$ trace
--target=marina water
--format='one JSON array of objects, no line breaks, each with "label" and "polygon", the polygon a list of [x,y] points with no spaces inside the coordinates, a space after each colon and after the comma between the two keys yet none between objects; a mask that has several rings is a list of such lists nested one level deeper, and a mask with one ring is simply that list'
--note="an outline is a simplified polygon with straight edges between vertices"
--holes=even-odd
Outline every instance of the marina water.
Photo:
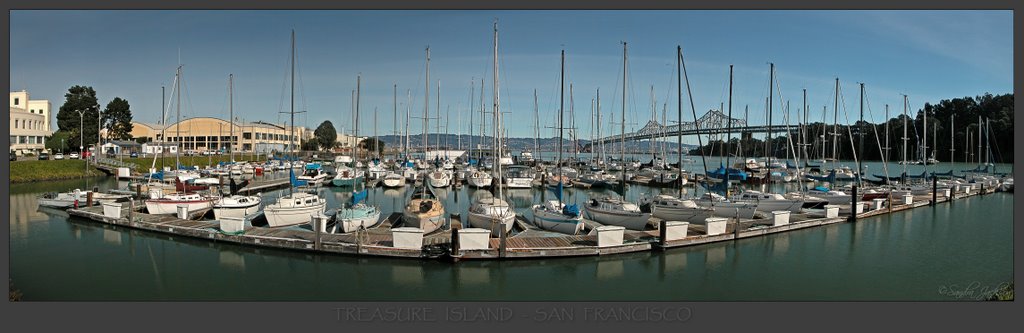
[{"label": "marina water", "polygon": [[[243,246],[109,226],[69,216],[66,212],[38,207],[35,197],[44,192],[98,186],[101,190],[125,185],[111,177],[11,185],[10,238],[11,280],[26,301],[101,300],[241,300],[264,301],[291,300],[382,300],[435,301],[458,300],[608,301],[827,300],[971,300],[988,296],[980,294],[1012,280],[1013,193],[996,193],[845,223],[732,241],[673,249],[666,252],[646,252],[596,257],[449,263],[436,260],[400,259],[321,254]],[[368,200],[386,213],[400,211],[411,190],[372,189]],[[456,210],[464,215],[477,190],[466,187],[438,192],[449,212]],[[529,214],[529,205],[554,195],[540,190],[508,190],[509,201],[520,214]],[[330,208],[337,207],[351,196],[351,189],[322,188]],[[615,195],[609,191],[567,190],[567,201],[585,203],[590,195]],[[642,194],[675,193],[672,189],[654,189],[631,184],[626,197],[634,200]],[[973,169],[974,165],[944,163],[930,169],[939,172]],[[699,157],[684,168],[703,173]],[[881,163],[868,162],[869,173],[882,173]],[[272,202],[282,191],[265,192],[265,201]],[[924,166],[908,166],[908,174],[920,174]],[[890,164],[890,176],[903,172],[900,165]],[[1012,172],[1010,165],[997,165],[998,172]],[[708,161],[708,168],[718,168],[716,159]],[[689,187],[686,196],[701,191]]]}]

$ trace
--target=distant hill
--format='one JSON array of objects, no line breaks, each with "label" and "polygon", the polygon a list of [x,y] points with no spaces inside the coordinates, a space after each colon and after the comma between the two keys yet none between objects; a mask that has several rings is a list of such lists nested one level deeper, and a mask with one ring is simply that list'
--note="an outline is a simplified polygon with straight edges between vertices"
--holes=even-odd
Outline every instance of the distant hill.
[{"label": "distant hill", "polygon": [[[471,142],[474,147],[490,147],[493,137],[449,134],[428,134],[428,142],[430,147],[435,149],[439,146],[443,148],[458,149],[460,137],[463,149],[468,149]],[[533,150],[535,142],[533,138],[506,138],[506,146],[513,151]],[[557,150],[558,138],[537,138],[537,144],[542,151],[552,151]],[[400,144],[404,137],[393,135],[385,135],[378,138],[388,146],[393,147]],[[650,146],[648,141],[626,142],[627,150],[649,150]],[[423,147],[423,134],[409,136],[410,145],[415,148]],[[572,149],[572,142],[565,138],[562,143],[564,148],[568,150]],[[682,144],[683,150],[688,151],[697,147],[696,145]],[[674,151],[678,150],[675,142],[670,142],[667,149]],[[606,146],[607,150],[617,149],[620,144],[610,145]],[[581,148],[589,143],[589,140],[580,140]]]}]

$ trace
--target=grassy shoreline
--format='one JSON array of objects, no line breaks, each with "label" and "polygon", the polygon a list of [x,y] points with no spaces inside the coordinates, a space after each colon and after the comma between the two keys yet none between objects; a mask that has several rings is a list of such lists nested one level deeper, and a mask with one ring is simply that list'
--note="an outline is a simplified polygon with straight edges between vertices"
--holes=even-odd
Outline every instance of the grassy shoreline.
[{"label": "grassy shoreline", "polygon": [[82,178],[84,174],[91,177],[105,174],[93,168],[86,169],[85,160],[28,160],[26,161],[14,161],[10,163],[10,179],[11,183],[21,183],[39,181],[62,180]]}]

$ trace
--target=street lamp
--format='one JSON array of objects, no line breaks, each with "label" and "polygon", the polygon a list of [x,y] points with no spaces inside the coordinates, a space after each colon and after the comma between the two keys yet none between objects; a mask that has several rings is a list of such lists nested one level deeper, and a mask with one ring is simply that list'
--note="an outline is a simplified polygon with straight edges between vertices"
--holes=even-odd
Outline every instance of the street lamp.
[{"label": "street lamp", "polygon": [[[80,143],[79,158],[85,159],[83,155],[82,157],[84,146],[84,111],[77,111],[80,115]],[[88,172],[88,161],[86,160],[84,172],[83,173],[83,178]]]}]

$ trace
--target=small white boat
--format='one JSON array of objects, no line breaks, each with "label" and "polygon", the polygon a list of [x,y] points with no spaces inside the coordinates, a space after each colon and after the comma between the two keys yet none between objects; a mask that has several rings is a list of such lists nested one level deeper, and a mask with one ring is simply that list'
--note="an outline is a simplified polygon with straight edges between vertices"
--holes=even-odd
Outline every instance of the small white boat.
[{"label": "small white boat", "polygon": [[551,200],[542,205],[533,205],[532,209],[534,224],[543,229],[571,235],[579,234],[583,230],[582,216],[575,205],[567,205],[556,200]]},{"label": "small white boat", "polygon": [[473,171],[467,178],[467,182],[471,187],[478,188],[483,188],[491,186],[493,181],[493,177],[489,173],[482,171]]},{"label": "small white boat", "polygon": [[422,229],[425,234],[432,232],[440,228],[444,223],[444,207],[442,203],[434,197],[432,193],[427,189],[421,187],[417,192],[413,194],[410,200],[405,207],[402,218],[405,226]]},{"label": "small white boat", "polygon": [[752,203],[728,201],[725,197],[715,193],[705,193],[703,196],[695,201],[698,205],[715,209],[715,215],[725,217],[732,218],[737,217],[737,212],[740,218],[750,219],[753,218],[757,208],[757,205]]},{"label": "small white boat", "polygon": [[301,175],[296,178],[301,181],[305,181],[311,186],[319,186],[326,182],[328,178],[328,174],[323,170],[322,166],[318,163],[310,163],[305,165],[305,170],[302,175]]},{"label": "small white boat", "polygon": [[326,200],[315,194],[300,192],[297,192],[281,197],[278,201],[265,207],[264,214],[270,227],[279,227],[297,225],[310,222],[312,215],[324,212],[326,205]]},{"label": "small white boat", "polygon": [[260,196],[253,196],[231,195],[233,196],[223,197],[214,202],[213,208],[215,219],[219,220],[224,217],[241,218],[251,215],[259,211],[261,200]]},{"label": "small white boat", "polygon": [[444,170],[436,170],[428,174],[428,179],[430,186],[437,188],[444,188],[450,186],[452,177],[450,171]]},{"label": "small white boat", "polygon": [[50,192],[44,194],[38,198],[38,204],[43,207],[60,208],[66,208],[73,207],[77,201],[79,206],[83,206],[86,204],[87,196],[90,191],[81,191],[80,189],[76,189],[70,192]]},{"label": "small white boat", "polygon": [[177,214],[177,207],[182,205],[186,206],[189,214],[212,208],[214,199],[195,193],[174,193],[170,194],[165,194],[159,198],[146,200],[146,206],[148,214],[161,215],[166,215]]},{"label": "small white boat", "polygon": [[518,166],[514,165],[508,167],[505,172],[503,181],[505,186],[508,188],[531,188],[536,175],[532,168],[524,166]]},{"label": "small white boat", "polygon": [[394,172],[388,172],[383,178],[382,182],[385,187],[391,188],[395,188],[404,187],[406,183],[406,178],[401,174]]},{"label": "small white boat", "polygon": [[668,195],[659,195],[646,201],[651,209],[653,217],[668,221],[684,221],[697,224],[704,224],[706,219],[714,215],[714,209],[697,205],[693,200],[682,199]]},{"label": "small white boat", "polygon": [[500,237],[501,228],[505,230],[506,234],[511,231],[515,218],[515,213],[509,204],[505,200],[492,196],[485,196],[476,200],[470,207],[468,213],[468,219],[469,225],[475,228],[481,228],[490,230],[492,235],[496,237]]},{"label": "small white boat", "polygon": [[366,190],[359,192],[354,192],[351,206],[340,209],[336,218],[342,233],[348,233],[363,229],[369,228],[378,222],[381,212],[376,206],[368,205],[364,202],[367,194]]},{"label": "small white boat", "polygon": [[598,199],[592,198],[584,210],[588,219],[607,225],[612,225],[621,226],[631,230],[637,230],[641,231],[645,229],[652,214],[650,213],[641,212],[639,205],[617,198],[606,197]]},{"label": "small white boat", "polygon": [[800,199],[791,199],[777,193],[765,193],[753,190],[747,190],[732,199],[735,202],[742,202],[755,204],[757,211],[769,213],[775,211],[787,211],[799,213],[803,207],[804,201]]}]

